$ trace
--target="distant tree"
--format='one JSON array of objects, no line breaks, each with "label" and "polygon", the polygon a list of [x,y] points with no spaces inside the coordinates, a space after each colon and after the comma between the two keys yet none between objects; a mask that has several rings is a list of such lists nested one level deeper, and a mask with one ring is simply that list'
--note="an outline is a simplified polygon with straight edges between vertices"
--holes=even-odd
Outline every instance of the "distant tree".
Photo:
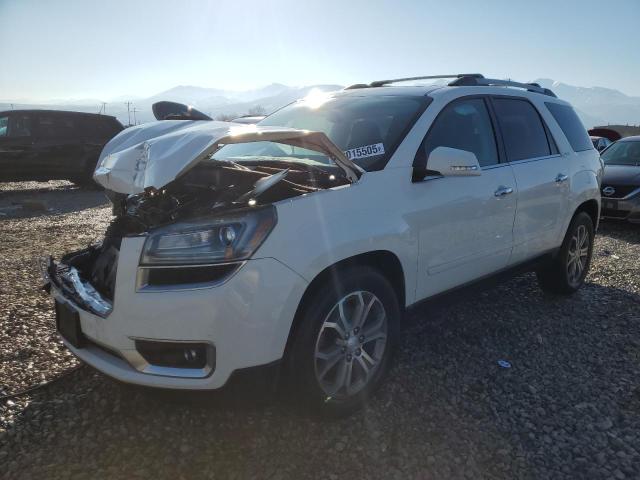
[{"label": "distant tree", "polygon": [[253,116],[257,116],[266,115],[266,110],[263,106],[259,105],[255,106],[248,110],[249,115]]},{"label": "distant tree", "polygon": [[235,113],[222,113],[215,117],[215,120],[222,121],[231,121],[239,116]]}]

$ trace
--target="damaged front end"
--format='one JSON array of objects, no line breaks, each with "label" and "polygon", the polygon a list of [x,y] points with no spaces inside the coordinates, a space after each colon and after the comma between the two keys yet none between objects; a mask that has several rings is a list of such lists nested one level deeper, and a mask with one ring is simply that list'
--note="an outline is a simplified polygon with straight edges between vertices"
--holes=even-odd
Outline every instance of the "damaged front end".
[{"label": "damaged front end", "polygon": [[[71,301],[77,306],[98,316],[105,317],[111,313],[113,306],[112,300],[108,299],[95,289],[92,284],[83,278],[85,276],[77,267],[69,265],[81,257],[94,258],[98,247],[91,247],[63,257],[61,262],[56,262],[51,256],[41,260],[41,269],[44,281],[44,289],[49,292],[53,289],[64,298]],[[110,283],[104,281],[105,285]]]},{"label": "damaged front end", "polygon": [[[138,291],[204,287],[225,281],[250,258],[275,226],[277,218],[273,203],[294,197],[350,184],[363,172],[348,160],[322,133],[270,127],[237,128],[215,122],[172,122],[168,121],[130,129],[115,137],[105,148],[94,177],[104,188],[113,205],[114,218],[101,242],[64,256],[58,263],[51,258],[44,259],[42,267],[46,285],[77,307],[102,317],[107,317],[112,310],[116,294],[116,275],[122,242],[131,237],[144,237],[144,244],[140,256],[135,285]],[[314,164],[275,158],[246,158],[240,163],[212,158],[223,145],[266,141],[316,151],[335,161],[334,165],[321,168]]]}]

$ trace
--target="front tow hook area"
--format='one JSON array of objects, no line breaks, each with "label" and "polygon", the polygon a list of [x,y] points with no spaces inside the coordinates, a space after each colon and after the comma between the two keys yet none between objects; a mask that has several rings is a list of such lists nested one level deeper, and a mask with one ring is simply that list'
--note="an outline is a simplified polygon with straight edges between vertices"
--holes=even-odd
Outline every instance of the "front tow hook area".
[{"label": "front tow hook area", "polygon": [[75,267],[61,263],[55,262],[51,256],[40,258],[40,268],[43,282],[41,288],[45,291],[49,293],[54,289],[67,300],[69,300],[78,306],[102,317],[108,316],[111,312],[113,307],[111,302],[103,297],[90,283],[82,279],[80,273]]}]

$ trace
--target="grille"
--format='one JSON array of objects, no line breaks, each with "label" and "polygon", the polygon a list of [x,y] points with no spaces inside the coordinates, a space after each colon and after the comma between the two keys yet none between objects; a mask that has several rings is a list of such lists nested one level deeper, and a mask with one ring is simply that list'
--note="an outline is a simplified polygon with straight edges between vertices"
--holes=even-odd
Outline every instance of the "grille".
[{"label": "grille", "polygon": [[[632,186],[626,185],[622,186],[612,185],[603,185],[601,190],[602,194],[605,198],[621,198],[625,197],[635,190],[640,188],[640,186],[636,185],[630,185]],[[615,189],[615,192],[611,195],[604,195],[604,191],[606,187],[611,187]]]}]

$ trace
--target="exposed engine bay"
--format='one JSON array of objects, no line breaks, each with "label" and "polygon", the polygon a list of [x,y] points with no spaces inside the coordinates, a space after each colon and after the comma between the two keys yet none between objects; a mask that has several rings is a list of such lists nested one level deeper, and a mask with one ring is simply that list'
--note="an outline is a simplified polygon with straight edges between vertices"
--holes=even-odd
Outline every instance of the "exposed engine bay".
[{"label": "exposed engine bay", "polygon": [[257,208],[290,198],[350,183],[338,167],[319,167],[299,162],[257,160],[240,164],[226,161],[205,160],[178,178],[160,189],[148,188],[142,193],[129,195],[106,191],[107,195],[111,200],[115,217],[107,229],[103,240],[82,250],[65,255],[59,263],[49,259],[43,270],[50,281],[78,305],[100,315],[108,314],[114,298],[117,266],[120,247],[123,237],[146,234],[156,228],[195,218],[212,218],[231,211],[240,211]]},{"label": "exposed engine bay", "polygon": [[[183,176],[159,190],[147,189],[143,194],[129,195],[109,195],[114,207],[114,215],[125,218],[128,225],[122,225],[128,234],[142,233],[157,226],[193,216],[210,215],[223,210],[255,207],[320,190],[348,184],[337,168],[333,171],[316,167],[277,161],[271,162],[257,161],[252,165],[246,162],[242,165],[225,162],[213,162],[205,161],[189,171]],[[276,180],[270,185],[265,183],[271,179]]]}]

